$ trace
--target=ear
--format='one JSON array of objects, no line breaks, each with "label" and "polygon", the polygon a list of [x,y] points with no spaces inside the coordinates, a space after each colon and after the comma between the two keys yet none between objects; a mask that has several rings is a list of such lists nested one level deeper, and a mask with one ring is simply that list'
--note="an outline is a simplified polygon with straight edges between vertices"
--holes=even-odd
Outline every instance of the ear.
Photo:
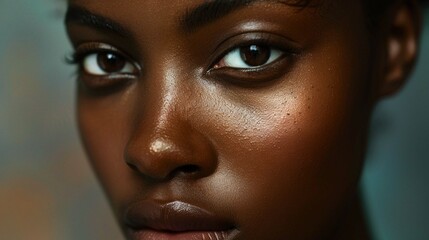
[{"label": "ear", "polygon": [[389,9],[388,15],[387,28],[387,33],[384,46],[386,47],[385,52],[385,68],[382,79],[381,86],[379,86],[379,97],[391,95],[400,89],[408,78],[414,66],[418,53],[419,40],[421,24],[421,14],[418,2],[414,0],[403,0],[398,2]]}]

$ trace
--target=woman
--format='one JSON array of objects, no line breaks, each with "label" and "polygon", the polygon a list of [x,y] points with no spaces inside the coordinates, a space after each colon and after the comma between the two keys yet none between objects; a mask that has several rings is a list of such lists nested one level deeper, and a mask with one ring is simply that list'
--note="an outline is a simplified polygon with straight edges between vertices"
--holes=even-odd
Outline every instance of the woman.
[{"label": "woman", "polygon": [[76,51],[70,61],[79,65],[77,114],[79,127],[84,145],[95,170],[109,198],[119,223],[128,239],[144,240],[219,239],[371,239],[365,220],[357,188],[365,153],[368,125],[371,113],[378,100],[397,91],[407,79],[416,59],[420,29],[420,5],[414,0],[375,1],[271,0],[178,0],[163,4],[153,0],[96,1],[70,0],[66,23],[69,36]]}]

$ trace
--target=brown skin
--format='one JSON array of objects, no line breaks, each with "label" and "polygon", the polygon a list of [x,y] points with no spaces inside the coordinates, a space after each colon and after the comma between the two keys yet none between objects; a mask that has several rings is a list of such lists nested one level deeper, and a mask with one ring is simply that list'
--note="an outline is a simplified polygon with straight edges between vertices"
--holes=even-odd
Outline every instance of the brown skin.
[{"label": "brown skin", "polygon": [[[258,2],[242,8],[194,31],[185,34],[177,19],[203,2],[195,0],[170,1],[165,5],[153,0],[106,0],[102,1],[70,0],[70,4],[111,19],[128,29],[132,36],[126,38],[74,22],[67,23],[67,30],[74,47],[78,49],[84,44],[93,42],[108,44],[118,49],[135,67],[133,74],[97,77],[90,74],[81,66],[79,81],[77,109],[79,127],[86,150],[122,227],[127,230],[122,218],[128,206],[136,201],[147,200],[163,203],[178,200],[204,208],[229,221],[241,232],[238,239],[369,239],[357,195],[357,187],[363,163],[368,125],[373,106],[380,97],[395,91],[403,84],[416,58],[419,23],[417,5],[412,1],[402,1],[388,9],[374,38],[367,25],[366,17],[360,1],[334,1],[298,10],[294,7],[278,3]],[[232,47],[254,37],[273,39],[273,47],[281,50],[292,49],[293,53],[285,55],[257,72],[246,72],[224,66],[221,59]]]}]

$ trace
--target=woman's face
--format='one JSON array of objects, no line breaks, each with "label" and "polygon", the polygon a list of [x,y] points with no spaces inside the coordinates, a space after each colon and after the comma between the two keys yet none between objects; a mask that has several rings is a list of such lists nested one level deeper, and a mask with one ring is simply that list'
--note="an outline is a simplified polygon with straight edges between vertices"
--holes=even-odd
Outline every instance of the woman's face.
[{"label": "woman's face", "polygon": [[228,1],[176,0],[163,3],[153,0],[107,0],[101,1],[71,0],[66,21],[69,35],[76,51],[75,60],[79,65],[77,110],[80,132],[91,162],[109,198],[119,223],[128,239],[265,239],[319,239],[333,235],[356,191],[365,145],[366,126],[371,106],[372,70],[376,56],[372,53],[364,11],[359,1],[313,1],[304,9],[287,1],[240,0]]}]

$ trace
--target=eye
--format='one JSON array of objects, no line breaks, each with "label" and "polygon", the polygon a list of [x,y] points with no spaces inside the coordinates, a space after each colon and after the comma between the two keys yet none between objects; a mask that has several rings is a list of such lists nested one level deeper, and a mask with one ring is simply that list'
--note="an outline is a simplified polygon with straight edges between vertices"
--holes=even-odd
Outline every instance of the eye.
[{"label": "eye", "polygon": [[77,66],[77,81],[81,90],[88,94],[96,94],[96,96],[106,96],[124,89],[136,81],[140,75],[141,69],[140,65],[130,54],[112,45],[99,42],[87,42],[76,46],[76,51],[65,60],[69,63]]},{"label": "eye", "polygon": [[101,76],[106,75],[118,73],[128,74],[132,74],[136,72],[136,68],[135,65],[128,61],[121,55],[112,51],[101,51],[103,52],[89,54],[83,58],[82,63],[82,69],[88,74]]},{"label": "eye", "polygon": [[268,46],[262,45],[254,44],[250,45],[239,47],[233,49],[224,56],[213,68],[221,68],[226,67],[240,69],[247,69],[258,68],[269,64],[277,60],[283,56],[284,52]]}]

